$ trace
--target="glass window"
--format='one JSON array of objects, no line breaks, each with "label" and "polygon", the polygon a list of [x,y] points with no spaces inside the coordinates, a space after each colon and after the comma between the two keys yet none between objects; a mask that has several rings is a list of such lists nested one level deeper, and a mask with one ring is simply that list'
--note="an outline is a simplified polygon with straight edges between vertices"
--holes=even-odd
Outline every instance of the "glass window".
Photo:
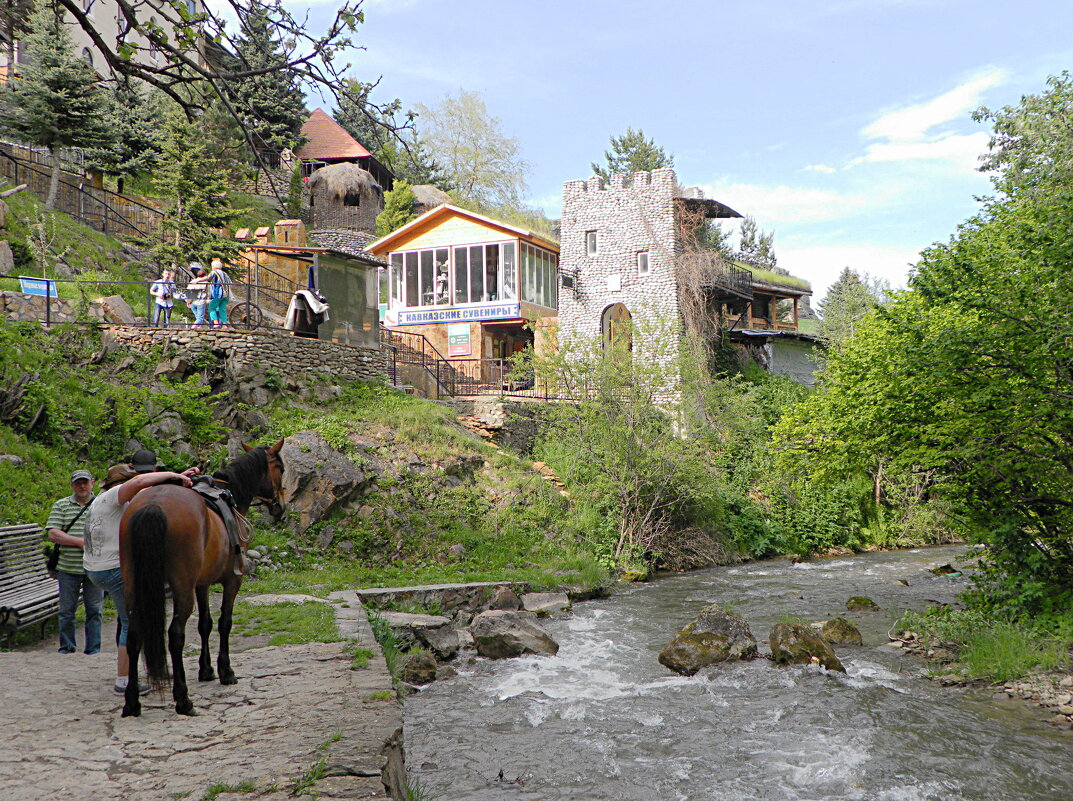
[{"label": "glass window", "polygon": [[474,246],[470,248],[470,269],[469,273],[470,285],[470,303],[480,302],[487,299],[484,287],[484,250],[483,246]]},{"label": "glass window", "polygon": [[392,305],[397,305],[401,304],[402,297],[403,275],[403,254],[394,252],[391,256],[390,279],[390,298]]},{"label": "glass window", "polygon": [[432,305],[434,301],[434,265],[433,261],[434,255],[432,251],[423,251],[419,254],[420,258],[420,305]]},{"label": "glass window", "polygon": [[464,247],[458,247],[454,249],[454,289],[455,295],[454,302],[457,304],[469,302],[468,261],[468,249]]},{"label": "glass window", "polygon": [[596,231],[588,231],[586,234],[586,251],[587,255],[596,255],[598,252],[598,239]]},{"label": "glass window", "polygon": [[449,253],[448,249],[439,249],[435,251],[435,267],[434,302],[438,305],[443,305],[449,303],[450,298],[449,291]]},{"label": "glass window", "polygon": [[411,307],[419,306],[418,254],[415,252],[410,252],[405,254],[405,276],[406,306]]},{"label": "glass window", "polygon": [[558,255],[552,255],[552,279],[551,283],[552,293],[552,298],[551,307],[558,309],[558,292],[559,288],[558,273]]},{"label": "glass window", "polygon": [[499,271],[499,253],[500,249],[498,245],[487,245],[485,251],[485,285],[486,299],[490,301],[495,301],[499,299],[499,288],[500,284]]},{"label": "glass window", "polygon": [[644,276],[649,274],[649,255],[647,251],[641,251],[637,253],[637,268],[639,276]]},{"label": "glass window", "polygon": [[503,300],[515,300],[517,297],[517,274],[515,260],[515,254],[516,246],[514,242],[501,244],[501,248]]}]

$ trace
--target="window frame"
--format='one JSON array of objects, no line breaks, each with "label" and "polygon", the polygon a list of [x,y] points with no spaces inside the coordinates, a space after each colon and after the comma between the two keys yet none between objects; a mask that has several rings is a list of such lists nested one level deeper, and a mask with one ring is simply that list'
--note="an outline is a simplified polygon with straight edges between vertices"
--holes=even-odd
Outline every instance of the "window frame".
[{"label": "window frame", "polygon": [[639,277],[649,276],[651,272],[651,264],[650,255],[648,250],[639,250],[636,254],[637,273]]},{"label": "window frame", "polygon": [[590,230],[585,232],[585,251],[587,256],[592,256],[599,255],[599,239],[597,230]]}]

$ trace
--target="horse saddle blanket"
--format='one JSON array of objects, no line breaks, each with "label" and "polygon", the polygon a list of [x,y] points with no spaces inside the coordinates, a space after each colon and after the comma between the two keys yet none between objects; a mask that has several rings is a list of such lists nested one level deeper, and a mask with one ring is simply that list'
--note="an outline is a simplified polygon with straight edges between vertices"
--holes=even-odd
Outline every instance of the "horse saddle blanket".
[{"label": "horse saddle blanket", "polygon": [[195,478],[192,489],[202,496],[207,505],[220,517],[226,528],[231,548],[233,553],[239,554],[248,537],[244,526],[240,526],[235,514],[233,498],[229,490],[216,486],[211,480],[210,476],[199,479]]}]

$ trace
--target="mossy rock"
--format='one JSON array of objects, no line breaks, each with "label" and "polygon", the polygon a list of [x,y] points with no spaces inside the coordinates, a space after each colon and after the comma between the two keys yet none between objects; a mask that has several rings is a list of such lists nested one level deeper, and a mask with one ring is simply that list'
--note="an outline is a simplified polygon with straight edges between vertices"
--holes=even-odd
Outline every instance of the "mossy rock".
[{"label": "mossy rock", "polygon": [[778,623],[772,629],[769,640],[773,662],[784,664],[819,664],[829,670],[845,672],[845,668],[827,642],[807,624],[795,623]]},{"label": "mossy rock", "polygon": [[863,642],[862,636],[858,628],[841,616],[831,620],[824,621],[820,629],[821,637],[829,644],[840,645],[862,646]]},{"label": "mossy rock", "polygon": [[846,603],[846,607],[848,611],[874,611],[880,608],[872,599],[866,596],[853,596],[848,599]]},{"label": "mossy rock", "polygon": [[756,642],[746,621],[734,614],[725,611],[717,605],[712,605],[703,611],[697,618],[678,633],[674,639],[663,648],[658,657],[659,663],[683,675],[693,675],[704,667],[721,662],[735,660],[751,660],[758,655]]}]

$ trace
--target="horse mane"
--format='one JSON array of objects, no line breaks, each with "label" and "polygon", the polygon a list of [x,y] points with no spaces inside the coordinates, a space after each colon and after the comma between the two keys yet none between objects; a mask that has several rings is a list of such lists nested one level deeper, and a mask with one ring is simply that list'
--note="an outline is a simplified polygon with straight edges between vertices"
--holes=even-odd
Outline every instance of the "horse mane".
[{"label": "horse mane", "polygon": [[227,482],[227,486],[239,507],[244,508],[248,507],[254,499],[261,479],[267,472],[268,466],[267,447],[259,446],[246,453],[227,466],[213,473],[213,477]]}]

